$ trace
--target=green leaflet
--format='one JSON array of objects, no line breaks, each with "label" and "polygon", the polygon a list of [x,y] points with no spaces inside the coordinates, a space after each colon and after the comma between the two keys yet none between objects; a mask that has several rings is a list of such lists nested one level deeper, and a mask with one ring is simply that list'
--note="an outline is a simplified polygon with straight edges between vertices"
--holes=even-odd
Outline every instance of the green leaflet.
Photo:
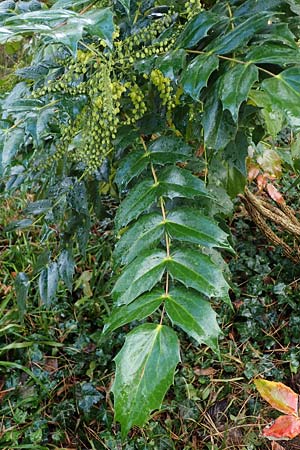
[{"label": "green leaflet", "polygon": [[273,105],[274,105],[284,112],[292,126],[300,127],[300,67],[295,67],[282,71],[280,74],[268,79],[264,80],[261,87],[267,92]]},{"label": "green leaflet", "polygon": [[118,328],[134,320],[141,320],[153,314],[165,299],[165,295],[163,291],[159,289],[143,295],[128,305],[125,305],[114,309],[112,313],[107,320],[102,333],[107,333],[113,331]]},{"label": "green leaflet", "polygon": [[58,260],[58,265],[59,275],[66,285],[69,291],[72,292],[72,285],[74,272],[75,268],[75,264],[73,256],[71,250],[64,249],[60,254]]},{"label": "green leaflet", "polygon": [[126,338],[125,344],[115,359],[116,365],[116,374],[114,383],[112,389],[114,395],[115,407],[115,419],[121,423],[122,431],[122,436],[125,437],[132,425],[143,426],[146,422],[150,413],[155,409],[159,409],[165,394],[168,389],[173,382],[175,369],[180,360],[178,339],[174,331],[166,326],[151,324],[143,324],[131,332]]},{"label": "green leaflet", "polygon": [[205,37],[210,29],[218,22],[219,18],[215,15],[207,11],[203,11],[194,17],[186,26],[177,39],[176,44],[177,48],[191,48],[195,46],[201,39]]},{"label": "green leaflet", "polygon": [[19,151],[22,144],[24,140],[24,129],[20,128],[15,128],[14,130],[0,133],[0,137],[2,141],[0,144],[1,153],[0,151],[0,174],[3,175],[6,169]]},{"label": "green leaflet", "polygon": [[205,55],[200,55],[194,58],[184,71],[181,80],[184,91],[190,95],[195,101],[199,100],[200,92],[207,84],[208,79],[214,70],[218,69],[219,63],[219,59],[216,55],[212,54],[203,54]]},{"label": "green leaflet", "polygon": [[15,287],[17,303],[18,307],[19,319],[22,324],[23,322],[27,307],[26,302],[30,284],[30,282],[27,276],[24,272],[19,272],[16,277],[15,282]]},{"label": "green leaflet", "polygon": [[117,301],[117,305],[128,304],[145,292],[151,290],[161,279],[165,271],[167,263],[166,256],[166,251],[154,249],[143,253],[127,266],[117,281],[112,291],[113,298]]},{"label": "green leaflet", "polygon": [[232,68],[227,71],[221,79],[219,90],[220,90],[220,97],[222,101],[224,109],[228,109],[231,113],[234,120],[237,121],[239,109],[243,101],[247,100],[248,94],[251,87],[258,79],[258,70],[256,66],[250,63],[248,64],[237,64]]},{"label": "green leaflet", "polygon": [[249,61],[253,63],[264,63],[277,64],[281,66],[284,66],[288,64],[294,64],[298,60],[300,56],[300,52],[298,48],[292,48],[281,43],[278,44],[274,43],[269,43],[267,42],[262,45],[253,47],[250,48],[246,55],[246,61]]},{"label": "green leaflet", "polygon": [[178,288],[173,288],[169,293],[165,301],[165,309],[171,321],[182,329],[200,344],[206,344],[213,350],[218,353],[219,349],[218,344],[218,338],[221,332],[216,319],[216,315],[209,302],[194,291],[190,289]]},{"label": "green leaflet", "polygon": [[172,278],[181,282],[187,287],[190,287],[207,296],[208,297],[221,297],[224,301],[229,302],[228,291],[229,286],[224,278],[221,268],[211,261],[211,259],[206,255],[202,254],[199,250],[189,249],[180,249],[171,254],[171,258],[168,262],[167,268]]},{"label": "green leaflet", "polygon": [[170,236],[178,241],[188,242],[204,246],[210,248],[222,248],[234,252],[227,240],[228,236],[213,220],[203,215],[200,211],[193,209],[181,208],[169,213],[165,225],[166,230]]},{"label": "green leaflet", "polygon": [[263,13],[258,13],[248,18],[247,20],[243,21],[231,31],[224,35],[220,35],[207,46],[205,47],[205,51],[209,51],[212,53],[220,54],[221,55],[231,53],[239,47],[246,44],[253,35],[257,32],[263,29],[268,26],[268,20],[272,13],[261,12]]},{"label": "green leaflet", "polygon": [[186,59],[186,54],[185,50],[181,49],[168,52],[166,55],[159,57],[155,60],[155,67],[162,71],[165,76],[173,80],[175,80],[178,74],[182,69],[185,65]]},{"label": "green leaflet", "polygon": [[280,109],[275,107],[271,99],[267,93],[263,91],[257,90],[251,90],[249,93],[249,97],[257,106],[261,108],[261,114],[265,122],[266,127],[268,132],[274,139],[283,127],[284,119],[284,113]]}]

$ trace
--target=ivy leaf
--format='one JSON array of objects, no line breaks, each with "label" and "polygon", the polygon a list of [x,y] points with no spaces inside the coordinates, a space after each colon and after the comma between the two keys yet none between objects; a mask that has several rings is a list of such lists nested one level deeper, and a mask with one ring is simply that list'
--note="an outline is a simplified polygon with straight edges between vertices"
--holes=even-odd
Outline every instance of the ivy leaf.
[{"label": "ivy leaf", "polygon": [[56,262],[52,262],[45,268],[42,271],[39,278],[39,290],[41,299],[43,304],[47,307],[51,306],[52,302],[55,300],[59,277],[58,274],[58,265]]},{"label": "ivy leaf", "polygon": [[19,272],[16,277],[15,282],[16,297],[20,322],[23,323],[27,307],[26,306],[26,302],[30,284],[29,280],[27,276],[24,272]]},{"label": "ivy leaf", "polygon": [[132,220],[137,218],[140,214],[147,211],[150,207],[156,200],[157,196],[157,187],[152,180],[146,179],[137,185],[128,195],[119,206],[115,219],[115,225],[117,230],[126,225]]},{"label": "ivy leaf", "polygon": [[200,344],[205,344],[217,353],[219,352],[218,341],[218,337],[221,332],[216,319],[216,315],[209,302],[205,300],[194,291],[181,288],[174,288],[169,293],[165,300],[165,309],[170,319],[173,323],[181,328],[190,336]]},{"label": "ivy leaf", "polygon": [[283,71],[280,74],[268,79],[264,80],[262,84],[263,89],[267,92],[273,104],[284,112],[288,118],[292,126],[300,127],[300,67],[294,67]]},{"label": "ivy leaf", "polygon": [[286,414],[293,414],[298,416],[298,396],[292,389],[280,382],[276,382],[263,379],[258,379],[254,381],[254,383],[257,389],[260,394],[273,408]]},{"label": "ivy leaf", "polygon": [[168,214],[165,224],[165,229],[172,238],[184,242],[188,242],[211,248],[222,248],[234,252],[227,240],[228,236],[213,220],[205,216],[198,210],[185,208],[181,208]]},{"label": "ivy leaf", "polygon": [[142,427],[146,422],[152,410],[160,409],[162,401],[167,390],[173,382],[175,369],[180,359],[178,338],[173,330],[166,326],[147,323],[140,326],[132,331],[126,338],[125,344],[115,359],[116,365],[116,374],[114,383],[112,389],[115,401],[115,419],[121,423],[123,439],[134,424],[135,425]]},{"label": "ivy leaf", "polygon": [[191,48],[198,44],[201,39],[205,37],[210,29],[221,19],[217,16],[208,11],[203,11],[197,15],[190,21],[187,24],[177,39],[176,47],[181,48]]},{"label": "ivy leaf", "polygon": [[300,418],[292,415],[286,415],[278,417],[270,426],[263,428],[263,436],[271,440],[286,440],[293,439],[300,434]]},{"label": "ivy leaf", "polygon": [[234,120],[237,121],[239,109],[243,101],[247,100],[249,91],[252,86],[258,79],[258,70],[256,66],[249,63],[250,64],[237,64],[231,69],[229,69],[221,79],[220,88],[220,97],[222,101],[224,109],[228,109],[231,113]]},{"label": "ivy leaf", "polygon": [[112,291],[113,298],[117,301],[117,305],[129,304],[143,293],[152,289],[161,279],[165,271],[167,263],[166,255],[166,251],[154,249],[143,253],[127,266],[117,281]]},{"label": "ivy leaf", "polygon": [[143,216],[125,232],[117,243],[114,252],[114,258],[119,262],[123,264],[128,264],[138,255],[144,250],[149,248],[163,237],[164,225],[161,214],[162,213],[154,213],[148,214]]},{"label": "ivy leaf", "polygon": [[80,392],[77,393],[77,400],[79,408],[85,413],[89,413],[93,406],[94,405],[100,401],[103,397],[103,395],[97,391],[97,390],[91,383],[83,382],[80,387]]},{"label": "ivy leaf", "polygon": [[246,44],[252,36],[253,36],[259,31],[267,27],[268,25],[268,20],[272,13],[261,12],[251,16],[247,20],[243,21],[231,31],[224,35],[220,35],[207,46],[205,47],[205,51],[209,51],[221,55],[230,53],[234,51],[238,48]]},{"label": "ivy leaf", "polygon": [[120,327],[135,320],[141,320],[153,314],[165,299],[165,293],[160,290],[154,291],[143,295],[128,305],[125,305],[114,309],[112,313],[107,320],[103,329],[103,333],[111,332]]},{"label": "ivy leaf", "polygon": [[299,59],[300,55],[299,49],[292,48],[281,43],[280,44],[272,43],[265,42],[264,44],[259,46],[251,47],[247,53],[245,60],[254,63],[262,63],[277,64],[283,66],[289,64],[293,64]]},{"label": "ivy leaf", "polygon": [[64,249],[60,254],[58,260],[58,266],[59,274],[62,279],[66,285],[70,292],[72,292],[73,277],[75,265],[74,259],[70,249]]},{"label": "ivy leaf", "polygon": [[219,59],[216,55],[210,54],[206,54],[204,55],[200,55],[193,59],[193,60],[187,67],[183,73],[181,81],[183,89],[187,93],[195,100],[199,100],[200,92],[207,84],[208,79],[214,70],[218,69],[219,63]]},{"label": "ivy leaf", "polygon": [[221,297],[225,301],[230,302],[228,295],[228,285],[224,278],[221,268],[216,265],[208,256],[203,254],[199,251],[192,249],[182,249],[174,252],[168,260],[167,268],[171,276],[175,279],[183,283],[186,287],[190,287],[207,296],[208,297]]}]

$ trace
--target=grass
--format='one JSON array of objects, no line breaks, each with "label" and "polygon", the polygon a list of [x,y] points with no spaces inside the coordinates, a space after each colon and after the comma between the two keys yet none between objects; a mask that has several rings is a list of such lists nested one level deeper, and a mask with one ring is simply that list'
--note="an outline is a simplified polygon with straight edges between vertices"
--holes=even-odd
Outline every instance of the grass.
[{"label": "grass", "polygon": [[[261,429],[273,416],[273,411],[259,397],[253,386],[253,377],[260,376],[284,382],[299,391],[300,321],[298,298],[299,269],[283,257],[279,249],[274,249],[256,229],[251,222],[238,214],[230,226],[238,256],[229,261],[232,277],[232,294],[233,309],[223,304],[215,305],[224,334],[220,341],[221,355],[220,361],[207,347],[198,348],[182,334],[182,362],[177,371],[174,385],[170,390],[160,411],[156,411],[144,430],[133,428],[126,443],[121,443],[119,426],[113,422],[113,407],[109,392],[113,379],[114,364],[111,357],[118,352],[124,340],[124,331],[120,330],[105,338],[101,334],[104,319],[111,307],[109,293],[111,286],[110,259],[112,242],[111,233],[111,219],[106,219],[93,228],[86,259],[76,255],[76,270],[73,294],[60,284],[57,298],[48,309],[40,303],[38,291],[33,283],[24,310],[24,318],[20,313],[13,287],[16,274],[21,271],[34,278],[39,266],[39,259],[46,249],[37,245],[43,227],[36,227],[32,230],[5,232],[4,228],[12,220],[21,218],[20,213],[27,201],[26,194],[19,193],[11,200],[3,200],[1,209],[0,256],[1,281],[0,286],[0,395],[1,403],[0,448],[9,450],[18,448],[39,449],[124,449],[183,450],[270,449],[271,445],[260,436]],[[297,201],[296,191],[290,190],[290,202]]]}]

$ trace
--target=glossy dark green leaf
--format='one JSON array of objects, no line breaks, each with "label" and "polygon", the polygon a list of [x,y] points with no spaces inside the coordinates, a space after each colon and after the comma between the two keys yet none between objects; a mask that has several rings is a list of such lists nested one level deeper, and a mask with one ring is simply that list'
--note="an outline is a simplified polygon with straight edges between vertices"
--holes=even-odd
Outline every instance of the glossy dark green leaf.
[{"label": "glossy dark green leaf", "polygon": [[267,29],[262,30],[261,32],[256,34],[252,40],[252,44],[251,48],[255,46],[255,44],[259,46],[263,45],[267,45],[274,43],[281,45],[290,47],[297,50],[296,37],[291,31],[287,23],[282,23],[272,22]]},{"label": "glossy dark green leaf", "polygon": [[300,67],[294,67],[281,72],[280,74],[268,79],[264,80],[262,84],[263,89],[267,92],[274,106],[282,110],[288,118],[291,125],[298,127],[300,126]]},{"label": "glossy dark green leaf", "polygon": [[285,5],[285,0],[266,0],[262,1],[252,0],[246,0],[235,10],[234,15],[236,17],[249,15],[253,16],[260,12],[269,11],[280,11]]},{"label": "glossy dark green leaf", "polygon": [[207,217],[200,211],[195,209],[181,208],[169,213],[165,223],[165,228],[172,239],[184,242],[188,242],[211,248],[222,248],[233,252],[232,248],[228,242],[228,235],[211,219]]},{"label": "glossy dark green leaf", "polygon": [[114,383],[112,389],[114,395],[115,413],[115,420],[121,423],[122,432],[122,436],[125,437],[132,426],[136,425],[142,427],[146,422],[151,412],[156,409],[160,408],[163,399],[168,389],[173,382],[175,369],[180,359],[178,338],[174,331],[166,326],[147,323],[140,326],[132,331],[126,338],[125,344],[115,359],[116,365],[116,374]]},{"label": "glossy dark green leaf", "polygon": [[27,309],[27,303],[26,305],[28,292],[29,290],[30,282],[27,276],[24,272],[19,272],[16,277],[15,281],[15,285],[16,297],[20,322],[23,323],[25,314]]},{"label": "glossy dark green leaf", "polygon": [[227,192],[232,199],[236,198],[238,194],[242,194],[244,192],[247,180],[246,176],[239,170],[235,167],[231,165],[229,165],[227,175]]},{"label": "glossy dark green leaf", "polygon": [[56,262],[52,262],[44,269],[42,271],[39,278],[39,290],[42,303],[47,307],[50,307],[53,301],[55,300],[59,277],[58,272],[58,265]]},{"label": "glossy dark green leaf", "polygon": [[3,174],[21,148],[25,138],[24,134],[24,130],[21,128],[15,128],[11,131],[0,134],[3,144],[2,150],[0,156],[0,174]]},{"label": "glossy dark green leaf", "polygon": [[143,293],[152,289],[161,279],[164,273],[167,264],[166,251],[154,249],[143,253],[129,264],[123,271],[121,275],[118,279],[112,291],[113,298],[118,303],[116,305],[129,304]]},{"label": "glossy dark green leaf", "polygon": [[186,53],[184,49],[180,49],[168,52],[165,56],[159,57],[155,60],[155,67],[159,69],[164,75],[172,80],[175,80],[178,74],[183,68],[185,64],[186,58]]},{"label": "glossy dark green leaf", "polygon": [[115,176],[115,181],[119,188],[126,187],[129,182],[135,177],[141,174],[150,163],[147,153],[142,149],[134,150],[121,160],[121,161]]},{"label": "glossy dark green leaf", "polygon": [[44,9],[37,11],[26,12],[22,14],[15,15],[4,22],[7,24],[17,24],[24,23],[28,24],[43,23],[41,24],[47,23],[56,22],[60,23],[65,21],[73,17],[77,17],[78,15],[77,13],[70,10],[64,9]]},{"label": "glossy dark green leaf", "polygon": [[58,266],[59,274],[62,280],[63,280],[70,292],[72,292],[73,277],[75,269],[75,262],[72,253],[70,249],[64,249],[60,254],[58,260]]},{"label": "glossy dark green leaf", "polygon": [[218,84],[209,93],[206,101],[204,105],[204,111],[202,119],[202,123],[204,130],[204,137],[207,147],[217,150],[224,149],[230,141],[234,140],[236,132],[236,125],[229,111],[223,111],[222,105],[218,95]]},{"label": "glossy dark green leaf", "polygon": [[188,249],[182,249],[174,252],[168,261],[167,269],[173,278],[183,283],[186,287],[190,287],[207,296],[208,297],[220,297],[229,302],[228,291],[229,286],[224,278],[221,268],[216,265],[207,255],[202,254],[200,250]]},{"label": "glossy dark green leaf", "polygon": [[181,328],[190,336],[200,344],[205,344],[218,353],[219,349],[218,344],[218,338],[221,332],[216,319],[216,315],[209,302],[196,292],[190,289],[180,288],[178,287],[171,290],[165,300],[165,308],[166,312],[173,323]]},{"label": "glossy dark green leaf", "polygon": [[115,219],[115,225],[117,230],[126,225],[132,220],[137,218],[141,213],[146,212],[150,206],[154,204],[157,198],[157,186],[151,179],[147,180],[147,179],[137,185],[128,195],[118,208],[117,213]]},{"label": "glossy dark green leaf", "polygon": [[200,179],[192,174],[190,171],[176,167],[177,166],[171,166],[173,167],[167,168],[160,173],[158,179],[159,179],[159,183],[158,187],[159,195],[166,196],[172,199],[178,197],[193,198],[199,196],[211,197],[205,186],[205,183]]},{"label": "glossy dark green leaf", "polygon": [[268,25],[268,20],[270,17],[270,13],[263,12],[251,16],[226,34],[219,36],[214,40],[206,47],[205,46],[205,51],[210,51],[214,53],[222,55],[230,53],[234,51],[238,48],[244,45],[259,31],[267,27]]},{"label": "glossy dark green leaf", "polygon": [[218,69],[219,63],[219,59],[216,55],[210,54],[203,54],[205,55],[200,55],[194,58],[184,71],[181,80],[184,91],[190,95],[194,100],[199,100],[200,92],[207,84],[208,79],[214,70]]},{"label": "glossy dark green leaf", "polygon": [[93,9],[89,11],[82,15],[83,21],[85,28],[90,35],[96,36],[104,40],[111,49],[112,47],[114,29],[113,14],[110,8],[103,8],[101,9]]},{"label": "glossy dark green leaf", "polygon": [[226,161],[228,161],[230,167],[234,167],[239,170],[239,172],[243,175],[246,181],[247,175],[246,159],[248,156],[248,151],[249,143],[248,139],[246,135],[243,131],[238,131],[235,137],[235,140],[230,142],[224,150],[224,154]]},{"label": "glossy dark green leaf", "polygon": [[261,108],[261,114],[264,120],[267,131],[274,139],[283,127],[284,119],[284,113],[279,108],[275,106],[270,97],[266,92],[259,90],[251,90],[249,93],[249,97],[254,104]]},{"label": "glossy dark green leaf", "polygon": [[224,109],[228,109],[231,113],[234,120],[237,121],[240,106],[243,101],[247,100],[249,91],[252,86],[258,79],[258,70],[256,66],[250,63],[248,64],[238,64],[226,71],[220,82],[220,97],[222,101]]},{"label": "glossy dark green leaf", "polygon": [[215,15],[208,11],[203,11],[198,14],[190,21],[187,24],[177,39],[176,46],[180,48],[191,48],[198,44],[200,40],[207,36],[208,31],[219,21],[219,17]]},{"label": "glossy dark green leaf", "polygon": [[266,42],[259,46],[254,47],[249,50],[246,55],[246,60],[255,63],[262,63],[277,64],[283,66],[290,64],[294,64],[300,57],[300,52],[298,48],[295,49],[281,44],[271,43]]},{"label": "glossy dark green leaf", "polygon": [[159,241],[163,237],[164,229],[164,225],[161,213],[154,212],[143,216],[125,232],[117,243],[114,252],[114,259],[122,264],[127,264],[143,251],[149,248]]},{"label": "glossy dark green leaf", "polygon": [[122,326],[135,320],[141,320],[153,314],[162,303],[165,299],[165,294],[160,290],[155,290],[150,293],[141,296],[130,304],[115,308],[112,313],[107,320],[103,329],[103,333],[109,333]]}]

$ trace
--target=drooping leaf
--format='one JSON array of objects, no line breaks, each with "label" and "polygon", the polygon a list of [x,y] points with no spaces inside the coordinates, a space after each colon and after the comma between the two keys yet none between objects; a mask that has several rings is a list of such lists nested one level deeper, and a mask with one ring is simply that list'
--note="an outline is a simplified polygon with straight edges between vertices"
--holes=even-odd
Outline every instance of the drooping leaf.
[{"label": "drooping leaf", "polygon": [[261,12],[254,15],[243,21],[231,31],[224,35],[220,35],[207,46],[205,47],[205,51],[209,51],[221,55],[233,52],[238,48],[247,43],[251,37],[255,35],[259,31],[267,27],[268,25],[268,21],[272,13]]},{"label": "drooping leaf", "polygon": [[177,39],[176,44],[177,48],[191,48],[198,44],[201,39],[205,37],[210,29],[219,21],[219,17],[215,15],[208,11],[203,11],[198,14],[190,21],[187,24]]},{"label": "drooping leaf", "polygon": [[227,110],[223,111],[222,105],[218,93],[218,83],[209,94],[205,103],[203,116],[202,119],[202,123],[204,130],[204,137],[207,147],[212,148],[216,150],[220,150],[225,148],[229,142],[235,139],[236,131],[236,125],[231,115]]},{"label": "drooping leaf", "polygon": [[263,379],[256,379],[254,383],[261,396],[274,408],[286,414],[290,414],[298,416],[298,396],[292,389],[280,382],[276,382]]},{"label": "drooping leaf", "polygon": [[168,214],[167,219],[165,223],[165,227],[169,235],[174,239],[185,242],[188,242],[204,246],[210,248],[216,247],[217,248],[223,248],[232,251],[231,247],[227,240],[228,236],[213,220],[205,216],[199,211],[195,209],[181,208]]},{"label": "drooping leaf", "polygon": [[16,297],[18,308],[19,315],[19,319],[21,323],[23,322],[25,313],[26,313],[27,307],[26,302],[30,284],[29,280],[27,276],[24,272],[19,272],[16,277],[15,282]]},{"label": "drooping leaf", "polygon": [[113,298],[117,301],[117,305],[128,304],[145,292],[151,290],[161,279],[165,271],[167,263],[166,256],[166,251],[154,249],[144,252],[126,267],[117,281],[112,291]]},{"label": "drooping leaf", "polygon": [[193,59],[192,61],[183,72],[182,79],[181,81],[183,86],[184,91],[190,95],[195,101],[199,100],[200,93],[202,89],[206,86],[209,78],[213,71],[217,69],[219,65],[219,59],[216,55],[212,54],[203,54],[205,55],[200,55]]},{"label": "drooping leaf", "polygon": [[134,320],[141,320],[153,314],[165,299],[165,294],[160,290],[155,290],[147,294],[141,296],[128,305],[125,305],[114,309],[112,313],[107,320],[103,329],[103,333],[111,332],[120,327]]},{"label": "drooping leaf", "polygon": [[277,64],[283,66],[289,64],[294,64],[296,60],[300,58],[300,53],[298,48],[295,49],[281,44],[271,43],[263,43],[262,45],[251,48],[247,53],[245,59],[253,63],[262,63]]},{"label": "drooping leaf", "polygon": [[74,258],[70,249],[64,249],[60,254],[58,260],[58,266],[59,274],[62,279],[66,285],[70,292],[72,292],[73,277],[75,266]]},{"label": "drooping leaf", "polygon": [[39,278],[39,290],[41,299],[43,304],[47,307],[51,306],[52,302],[55,300],[59,277],[58,274],[58,265],[56,262],[52,262],[45,268],[42,271]]},{"label": "drooping leaf", "polygon": [[228,70],[222,78],[220,85],[220,97],[222,101],[224,109],[228,109],[231,113],[234,120],[237,121],[240,106],[243,101],[247,100],[249,91],[252,86],[258,79],[258,70],[256,66],[252,64],[236,64],[233,68]]},{"label": "drooping leaf", "polygon": [[151,324],[143,324],[131,332],[126,338],[125,344],[115,359],[116,365],[116,375],[112,390],[115,402],[115,419],[121,423],[122,431],[122,435],[124,438],[133,425],[142,426],[146,423],[150,413],[155,409],[159,409],[165,394],[167,390],[173,382],[175,368],[180,360],[178,339],[174,331],[166,326]]},{"label": "drooping leaf", "polygon": [[117,262],[121,262],[123,264],[129,264],[138,254],[152,246],[162,238],[164,231],[164,225],[161,213],[155,212],[143,216],[125,232],[115,246],[114,255]]},{"label": "drooping leaf", "polygon": [[271,78],[264,80],[262,84],[263,89],[267,92],[273,104],[284,112],[288,118],[292,126],[300,127],[300,67],[292,67]]},{"label": "drooping leaf", "polygon": [[224,278],[221,268],[214,263],[207,255],[202,254],[199,250],[191,249],[180,249],[171,254],[171,256],[168,260],[167,269],[172,277],[182,283],[186,286],[194,289],[208,297],[220,297],[226,302],[230,301],[228,295],[228,285]]},{"label": "drooping leaf", "polygon": [[300,434],[300,418],[296,417],[292,415],[285,415],[277,418],[271,425],[264,428],[263,431],[263,436],[271,440],[286,440],[293,439]]},{"label": "drooping leaf", "polygon": [[118,209],[115,219],[115,225],[117,230],[126,225],[132,220],[137,218],[140,214],[147,211],[152,204],[156,201],[157,195],[157,187],[151,179],[146,179],[140,183],[132,190],[121,204]]},{"label": "drooping leaf", "polygon": [[165,300],[165,308],[168,315],[172,322],[181,328],[190,336],[200,344],[205,344],[212,348],[216,352],[218,352],[218,337],[221,332],[216,319],[216,314],[212,308],[210,303],[193,290],[181,288],[178,287],[171,290]]}]

